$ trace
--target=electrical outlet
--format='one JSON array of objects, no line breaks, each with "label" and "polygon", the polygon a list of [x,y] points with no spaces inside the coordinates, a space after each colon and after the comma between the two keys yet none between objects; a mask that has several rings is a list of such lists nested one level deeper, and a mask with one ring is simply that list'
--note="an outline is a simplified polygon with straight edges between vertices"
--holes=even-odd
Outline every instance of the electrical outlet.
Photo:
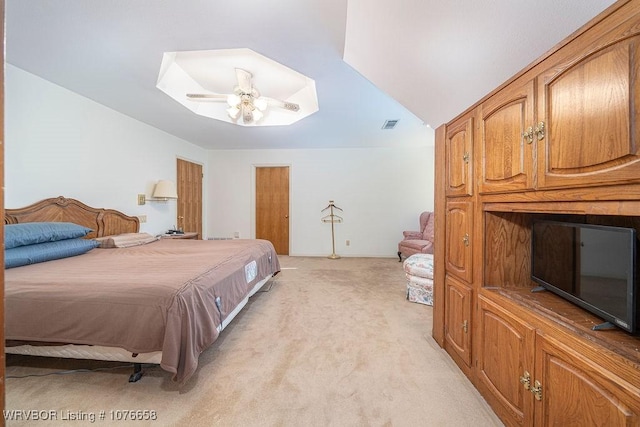
[{"label": "electrical outlet", "polygon": [[137,218],[138,218],[140,223],[146,223],[147,221],[147,215],[138,215]]},{"label": "electrical outlet", "polygon": [[144,205],[146,202],[146,195],[144,194],[138,194],[138,205]]},{"label": "electrical outlet", "polygon": [[236,239],[240,238],[240,232],[236,231],[235,233],[234,231],[234,238]]},{"label": "electrical outlet", "polygon": [[350,240],[346,240],[346,246],[350,246]]}]

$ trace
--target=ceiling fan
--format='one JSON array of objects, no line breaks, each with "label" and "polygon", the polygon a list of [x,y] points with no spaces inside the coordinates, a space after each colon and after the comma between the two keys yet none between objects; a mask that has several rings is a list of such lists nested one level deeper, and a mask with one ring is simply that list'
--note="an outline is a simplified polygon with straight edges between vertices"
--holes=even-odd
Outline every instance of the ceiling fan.
[{"label": "ceiling fan", "polygon": [[253,76],[250,72],[240,68],[235,68],[238,85],[235,86],[233,94],[198,94],[190,93],[186,94],[187,98],[194,101],[226,101],[230,107],[226,110],[230,118],[237,120],[241,116],[244,123],[251,123],[255,120],[257,122],[262,118],[267,107],[276,107],[295,112],[299,111],[300,108],[298,104],[294,103],[261,96],[258,90],[253,86],[252,81]]}]

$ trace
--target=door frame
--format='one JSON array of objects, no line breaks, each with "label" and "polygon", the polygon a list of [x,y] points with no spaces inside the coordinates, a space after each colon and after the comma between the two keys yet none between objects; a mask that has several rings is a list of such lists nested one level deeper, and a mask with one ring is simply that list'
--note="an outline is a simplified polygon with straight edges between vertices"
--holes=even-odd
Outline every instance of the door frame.
[{"label": "door frame", "polygon": [[291,251],[292,229],[293,229],[292,224],[294,220],[291,215],[291,199],[292,177],[293,166],[289,163],[253,163],[251,168],[250,211],[250,219],[251,223],[250,226],[251,238],[256,239],[256,201],[255,203],[256,195],[256,168],[281,167],[288,167],[289,171],[289,213],[288,211],[289,219],[289,255],[292,255]]}]

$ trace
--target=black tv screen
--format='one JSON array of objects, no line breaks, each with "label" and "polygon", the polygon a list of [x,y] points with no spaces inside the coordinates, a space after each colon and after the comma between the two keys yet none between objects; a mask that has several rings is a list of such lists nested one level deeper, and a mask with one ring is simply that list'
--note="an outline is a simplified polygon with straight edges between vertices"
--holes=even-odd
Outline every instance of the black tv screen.
[{"label": "black tv screen", "polygon": [[630,228],[551,221],[537,221],[533,223],[532,236],[532,279],[544,288],[561,296],[600,317],[604,320],[602,327],[608,322],[632,333],[636,333],[638,326],[638,290],[636,272],[636,230]]}]

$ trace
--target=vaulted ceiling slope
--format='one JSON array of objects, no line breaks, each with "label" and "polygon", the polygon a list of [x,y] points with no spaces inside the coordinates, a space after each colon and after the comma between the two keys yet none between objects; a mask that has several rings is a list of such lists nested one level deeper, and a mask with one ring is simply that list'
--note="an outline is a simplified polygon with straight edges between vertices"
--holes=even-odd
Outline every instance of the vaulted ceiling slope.
[{"label": "vaulted ceiling slope", "polygon": [[[541,0],[536,2],[505,0],[462,1],[406,0],[281,0],[273,3],[259,0],[133,0],[6,0],[6,58],[9,63],[106,106],[207,149],[385,147],[425,145],[433,140],[433,131],[426,124],[438,125],[470,105],[612,3],[608,0]],[[292,125],[271,127],[242,127],[196,115],[155,88],[163,52],[239,48],[247,47],[315,80],[320,111]],[[394,130],[381,130],[386,119],[400,120]]]},{"label": "vaulted ceiling slope", "polygon": [[424,121],[435,127],[452,119],[559,43],[612,4],[613,0],[349,0],[344,60]]}]

